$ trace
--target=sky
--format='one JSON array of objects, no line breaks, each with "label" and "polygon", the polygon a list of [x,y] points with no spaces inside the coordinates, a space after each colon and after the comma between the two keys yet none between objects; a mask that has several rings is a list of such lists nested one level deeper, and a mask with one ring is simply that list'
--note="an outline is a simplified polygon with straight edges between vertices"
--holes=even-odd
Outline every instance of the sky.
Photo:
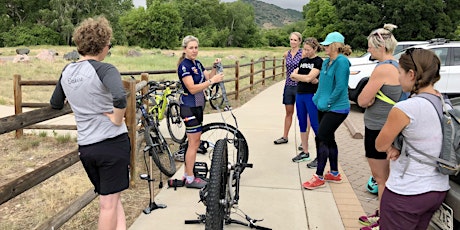
[{"label": "sky", "polygon": [[[308,0],[261,0],[264,2],[276,5],[282,8],[289,9],[293,9],[301,12],[303,8],[303,5],[307,4],[310,1]],[[137,6],[145,6],[145,0],[133,0],[134,5]],[[232,2],[236,0],[234,0],[220,0],[223,2]]]}]

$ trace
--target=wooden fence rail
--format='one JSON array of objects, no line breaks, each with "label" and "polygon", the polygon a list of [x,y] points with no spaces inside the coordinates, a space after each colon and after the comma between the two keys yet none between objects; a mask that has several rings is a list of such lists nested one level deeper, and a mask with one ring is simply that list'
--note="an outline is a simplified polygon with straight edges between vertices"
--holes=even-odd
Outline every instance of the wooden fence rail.
[{"label": "wooden fence rail", "polygon": [[[38,123],[68,114],[72,112],[68,104],[61,110],[56,110],[52,109],[49,103],[34,103],[22,101],[22,86],[55,86],[58,81],[22,81],[20,75],[14,75],[14,92],[15,114],[11,116],[0,118],[0,135],[16,130],[16,137],[23,136],[23,128],[36,129],[76,130],[76,125],[43,125]],[[264,85],[267,78],[275,79],[279,75],[284,77],[285,71],[284,64],[284,58],[281,65],[276,65],[276,58],[270,59],[263,58],[256,61],[240,65],[238,60],[234,65],[223,66],[226,68],[234,68],[235,72],[233,79],[226,76],[225,83],[234,82],[234,91],[227,91],[227,95],[235,95],[235,99],[239,100],[239,93],[248,89],[253,90],[254,85],[260,84]],[[77,148],[61,157],[41,167],[18,178],[0,186],[0,205],[4,203],[62,171],[79,161]],[[123,81],[123,85],[129,94],[127,104],[125,119],[131,141],[131,179],[136,175],[135,154],[137,151],[135,105],[136,107],[134,94],[141,89],[139,84],[136,85],[136,80],[131,79]],[[34,229],[58,229],[77,213],[98,196],[90,189],[71,204],[64,208],[55,216],[49,219]],[[157,71],[148,71],[126,72],[120,73],[123,75],[140,75],[142,80],[148,81],[149,75],[172,74],[176,74],[176,70],[161,70]],[[241,81],[249,77],[249,84],[241,88]],[[241,68],[250,67],[247,74],[240,74]],[[37,108],[32,111],[27,112],[23,112],[24,107]],[[273,61],[273,67],[266,68],[266,61]],[[261,62],[261,69],[256,71],[255,66]],[[267,70],[273,70],[271,76],[266,76]],[[256,81],[255,77],[260,74],[261,78]],[[277,68],[281,68],[280,72],[276,72]]]}]

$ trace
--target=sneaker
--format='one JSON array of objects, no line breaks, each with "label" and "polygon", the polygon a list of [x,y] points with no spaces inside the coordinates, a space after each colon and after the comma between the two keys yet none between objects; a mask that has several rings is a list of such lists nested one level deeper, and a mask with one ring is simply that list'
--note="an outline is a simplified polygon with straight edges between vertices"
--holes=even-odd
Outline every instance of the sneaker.
[{"label": "sneaker", "polygon": [[300,152],[296,157],[292,158],[292,161],[295,162],[300,162],[310,160],[309,155],[309,153]]},{"label": "sneaker", "polygon": [[207,182],[201,179],[202,178],[195,177],[195,179],[190,183],[186,182],[185,185],[185,187],[189,188],[193,188],[200,189],[206,186]]},{"label": "sneaker", "polygon": [[366,226],[370,226],[376,223],[378,223],[379,217],[379,212],[377,209],[375,213],[370,215],[366,215],[359,217],[359,223]]},{"label": "sneaker", "polygon": [[369,226],[366,226],[359,229],[361,230],[379,230],[379,223],[377,222]]},{"label": "sneaker", "polygon": [[283,137],[280,138],[274,141],[274,144],[283,144],[288,143],[288,139]]},{"label": "sneaker", "polygon": [[340,173],[336,176],[335,176],[331,173],[328,171],[324,177],[324,181],[325,180],[329,182],[337,183],[341,183],[342,181]]},{"label": "sneaker", "polygon": [[304,182],[303,185],[304,188],[311,190],[318,188],[323,187],[325,186],[325,182],[324,179],[319,178],[319,176],[315,174],[314,174],[312,178],[310,181]]},{"label": "sneaker", "polygon": [[316,168],[317,166],[318,161],[316,157],[312,162],[308,163],[307,166],[309,168]]},{"label": "sneaker", "polygon": [[303,151],[303,149],[302,145],[299,145],[298,149],[299,151]]}]

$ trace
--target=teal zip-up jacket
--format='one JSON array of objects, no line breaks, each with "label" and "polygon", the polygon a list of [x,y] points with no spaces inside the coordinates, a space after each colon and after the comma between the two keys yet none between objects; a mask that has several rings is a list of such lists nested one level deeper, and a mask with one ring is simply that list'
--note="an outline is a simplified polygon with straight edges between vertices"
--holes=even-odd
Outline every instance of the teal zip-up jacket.
[{"label": "teal zip-up jacket", "polygon": [[350,110],[350,104],[348,96],[348,83],[350,71],[350,63],[347,57],[340,53],[334,61],[329,65],[330,61],[330,57],[324,60],[320,73],[318,89],[313,98],[313,101],[319,110],[324,112],[329,111]]}]

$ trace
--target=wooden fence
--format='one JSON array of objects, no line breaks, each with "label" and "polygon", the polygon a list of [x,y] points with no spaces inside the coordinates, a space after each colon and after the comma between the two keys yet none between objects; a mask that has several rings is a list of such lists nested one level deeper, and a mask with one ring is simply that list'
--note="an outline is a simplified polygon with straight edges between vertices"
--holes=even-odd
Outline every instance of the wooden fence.
[{"label": "wooden fence", "polygon": [[[14,75],[14,89],[15,115],[0,118],[0,135],[16,130],[16,137],[22,136],[24,128],[31,129],[75,130],[75,125],[38,125],[38,123],[68,114],[72,112],[68,104],[61,110],[55,110],[50,107],[49,103],[34,103],[22,102],[22,98],[23,86],[55,86],[58,81],[22,81],[20,75]],[[227,95],[234,95],[234,98],[238,101],[240,92],[253,89],[255,85],[260,84],[264,85],[266,79],[270,78],[275,79],[277,75],[284,77],[285,73],[285,67],[284,59],[279,59],[274,58],[270,60],[263,58],[256,61],[251,60],[251,63],[241,64],[236,60],[235,65],[224,66],[224,68],[234,68],[235,72],[234,78],[230,78],[226,76],[224,83],[234,82],[234,91],[227,91]],[[78,162],[78,148],[53,161],[37,169],[7,183],[0,186],[0,205],[6,202]],[[141,89],[136,86],[136,80],[132,79],[128,79],[123,81],[124,86],[129,94],[125,119],[131,141],[131,179],[136,175],[135,154],[137,152],[135,106],[135,93]],[[79,197],[71,204],[60,211],[57,215],[52,217],[35,229],[58,229],[72,217],[93,200],[97,195],[93,192],[93,188],[89,190]],[[170,74],[176,74],[175,70],[160,71],[125,72],[121,75],[140,75],[142,80],[149,80],[149,75]],[[241,68],[249,67],[248,74],[241,74]],[[28,112],[23,112],[24,107],[38,108]],[[249,84],[242,84],[241,81],[249,77]],[[255,70],[258,63],[262,64],[260,70]],[[272,66],[267,68],[267,62],[271,62]],[[265,73],[272,69],[271,76]],[[275,63],[280,60],[280,64]],[[277,72],[280,67],[281,71]]]}]

